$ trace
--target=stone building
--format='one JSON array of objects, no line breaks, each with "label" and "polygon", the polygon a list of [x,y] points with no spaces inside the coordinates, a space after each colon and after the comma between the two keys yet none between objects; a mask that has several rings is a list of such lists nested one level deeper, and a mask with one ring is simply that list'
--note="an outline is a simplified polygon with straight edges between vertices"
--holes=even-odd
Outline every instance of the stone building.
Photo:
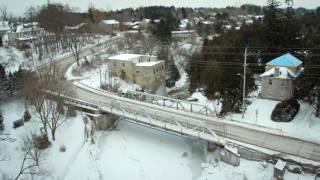
[{"label": "stone building", "polygon": [[111,76],[117,76],[126,81],[137,84],[151,92],[155,92],[160,85],[164,84],[165,80],[165,64],[163,60],[158,60],[157,56],[153,56],[134,54],[123,54],[107,58],[109,59],[108,65],[108,69]]},{"label": "stone building", "polygon": [[294,92],[294,80],[300,75],[303,70],[302,65],[302,61],[301,61],[295,57],[288,53],[277,58],[271,61],[266,64],[265,73],[260,75],[261,81],[261,94],[262,98],[276,100],[280,100],[280,101],[289,99],[293,96]]}]

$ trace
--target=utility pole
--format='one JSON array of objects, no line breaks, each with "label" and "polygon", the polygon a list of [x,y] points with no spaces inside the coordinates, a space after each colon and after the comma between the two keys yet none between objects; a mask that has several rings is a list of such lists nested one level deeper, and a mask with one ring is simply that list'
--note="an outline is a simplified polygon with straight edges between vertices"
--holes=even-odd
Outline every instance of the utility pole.
[{"label": "utility pole", "polygon": [[246,76],[247,60],[247,47],[245,48],[244,59],[244,67],[243,72],[244,70],[243,75],[243,95],[242,110],[242,119],[244,118],[245,106],[245,96],[246,80]]}]

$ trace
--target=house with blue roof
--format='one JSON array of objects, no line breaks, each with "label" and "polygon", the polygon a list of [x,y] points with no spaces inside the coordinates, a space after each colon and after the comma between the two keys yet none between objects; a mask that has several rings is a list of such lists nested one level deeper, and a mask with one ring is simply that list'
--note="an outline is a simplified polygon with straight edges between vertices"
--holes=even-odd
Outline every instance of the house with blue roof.
[{"label": "house with blue roof", "polygon": [[260,75],[261,81],[261,94],[262,98],[275,100],[279,100],[281,101],[289,99],[294,95],[294,80],[304,71],[302,66],[303,62],[289,53],[288,53],[272,60],[266,64],[265,71],[264,73]]}]

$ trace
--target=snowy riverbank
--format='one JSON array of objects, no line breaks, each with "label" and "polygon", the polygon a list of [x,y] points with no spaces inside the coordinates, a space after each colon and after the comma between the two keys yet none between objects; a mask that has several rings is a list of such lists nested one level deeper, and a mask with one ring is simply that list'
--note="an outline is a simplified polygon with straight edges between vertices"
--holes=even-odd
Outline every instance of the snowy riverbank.
[{"label": "snowy riverbank", "polygon": [[[124,120],[119,121],[116,129],[111,131],[97,132],[95,144],[85,141],[84,134],[84,124],[82,119],[85,115],[79,112],[77,117],[71,118],[58,129],[57,136],[57,140],[53,142],[51,147],[46,152],[47,156],[43,164],[50,174],[46,179],[63,180],[73,179],[84,180],[107,179],[111,180],[122,179],[141,180],[145,179],[154,180],[160,180],[164,179],[171,180],[182,179],[186,180],[197,179],[201,180],[212,179],[226,180],[246,177],[250,180],[254,180],[258,179],[267,180],[271,179],[273,171],[273,165],[269,164],[265,168],[261,162],[255,162],[247,161],[242,159],[239,167],[234,167],[219,161],[207,164],[207,160],[213,162],[212,159],[217,159],[212,154],[206,156],[204,144],[196,140],[181,137],[134,124]],[[4,103],[0,105],[2,111],[5,119],[6,131],[14,141],[1,141],[2,155],[6,153],[6,161],[0,161],[0,175],[5,174],[12,178],[17,172],[21,162],[22,154],[19,148],[21,136],[31,130],[38,130],[39,126],[36,115],[34,113],[31,122],[26,123],[23,127],[16,129],[12,129],[12,121],[18,119],[22,116],[24,109],[24,104],[22,100],[18,99],[13,101]],[[307,175],[295,175],[287,172],[285,179],[288,180],[294,179],[313,180],[314,177]],[[66,147],[66,152],[60,152],[59,148],[63,143]]]}]

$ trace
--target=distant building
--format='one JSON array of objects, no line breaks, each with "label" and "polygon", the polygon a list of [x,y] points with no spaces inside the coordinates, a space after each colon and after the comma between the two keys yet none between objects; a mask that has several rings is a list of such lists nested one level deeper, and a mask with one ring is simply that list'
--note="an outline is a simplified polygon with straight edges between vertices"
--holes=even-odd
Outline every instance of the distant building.
[{"label": "distant building", "polygon": [[108,65],[108,69],[111,76],[117,76],[124,80],[137,84],[151,92],[155,92],[159,86],[165,82],[165,64],[163,60],[158,60],[157,56],[153,56],[134,54],[123,54],[107,58],[109,59]]},{"label": "distant building", "polygon": [[144,25],[142,26],[146,25],[147,22],[141,23],[143,22],[138,21],[134,21],[132,22],[125,22],[124,25],[127,29],[132,30],[139,30],[140,29],[142,24]]},{"label": "distant building", "polygon": [[113,20],[102,20],[100,24],[102,25],[100,26],[106,30],[106,31],[110,32],[114,31],[118,31],[120,27],[120,22],[116,20],[112,19]]},{"label": "distant building", "polygon": [[11,30],[10,26],[8,21],[0,21],[0,38],[3,38],[1,37],[7,33],[7,32]]},{"label": "distant building", "polygon": [[302,65],[302,61],[288,53],[275,59],[271,61],[266,64],[265,73],[260,75],[261,81],[261,94],[262,98],[276,100],[285,100],[289,99],[293,96],[294,92],[294,80],[300,75],[303,70]]},{"label": "distant building", "polygon": [[190,29],[190,23],[188,19],[182,19],[181,21],[180,19],[179,30],[182,31],[183,31],[188,29],[188,25]]},{"label": "distant building", "polygon": [[193,30],[185,30],[183,31],[171,31],[171,33],[172,37],[176,39],[180,39],[185,40],[191,38],[196,35],[196,32]]},{"label": "distant building", "polygon": [[38,39],[38,36],[42,33],[44,33],[44,29],[39,27],[39,24],[36,22],[31,22],[29,23],[21,24],[16,27],[16,31],[14,32],[9,32],[8,35],[8,43],[13,46],[17,46],[20,47],[24,45],[25,44],[30,43]]}]

